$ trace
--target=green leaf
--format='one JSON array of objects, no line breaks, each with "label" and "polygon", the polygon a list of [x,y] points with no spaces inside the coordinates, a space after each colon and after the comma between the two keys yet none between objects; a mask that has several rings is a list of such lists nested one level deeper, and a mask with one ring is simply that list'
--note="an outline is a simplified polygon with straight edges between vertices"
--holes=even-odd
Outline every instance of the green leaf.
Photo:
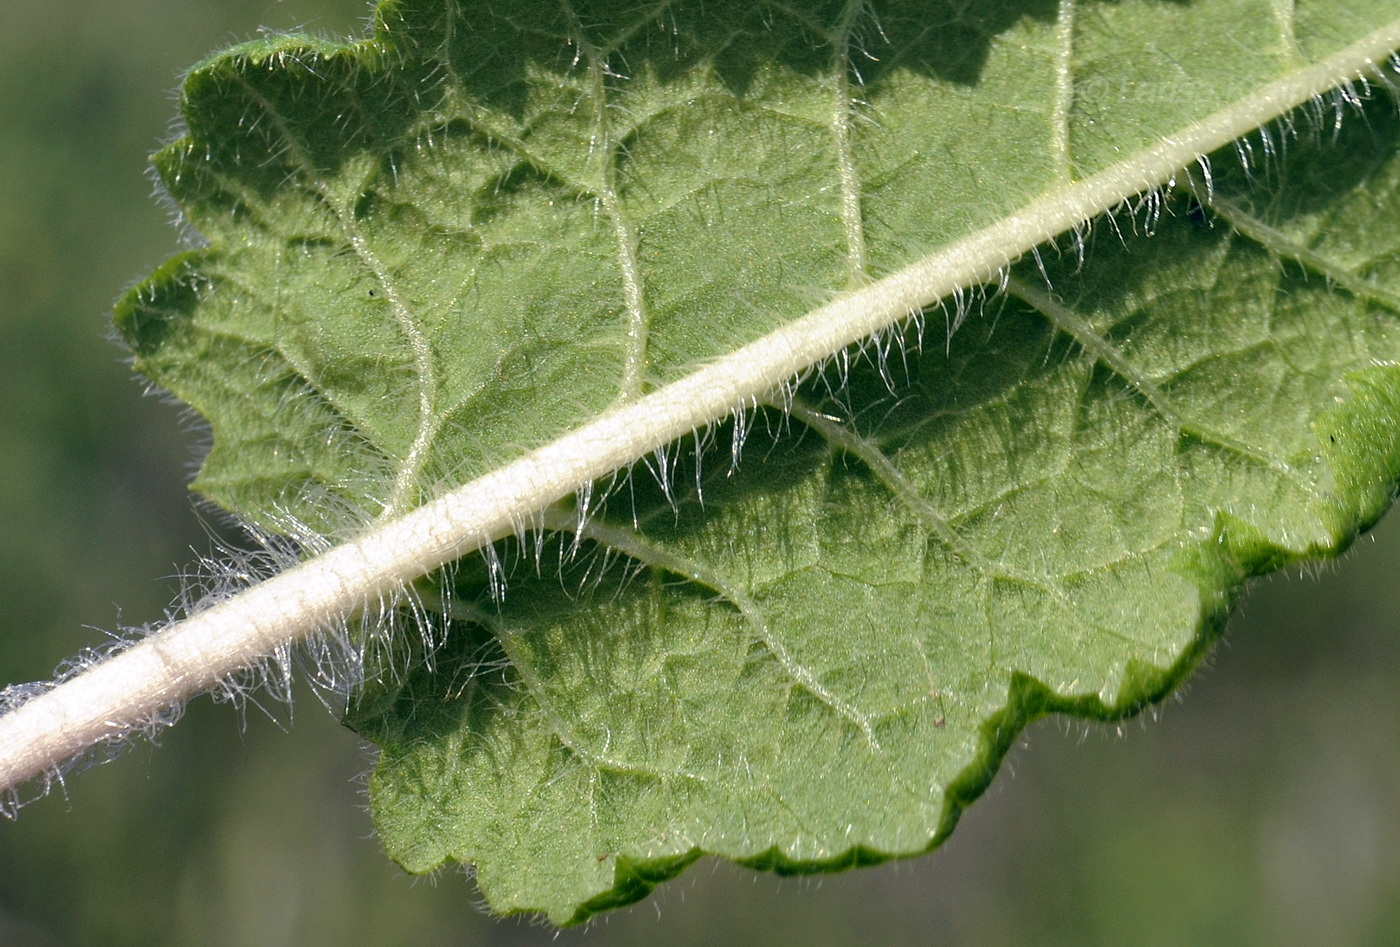
[{"label": "green leaf", "polygon": [[[403,644],[356,697],[347,722],[382,747],[371,799],[386,849],[411,872],[463,860],[496,910],[542,910],[561,923],[634,900],[706,851],[781,872],[821,872],[927,850],[946,836],[1028,720],[1053,711],[1104,719],[1130,714],[1169,692],[1208,650],[1244,577],[1340,549],[1382,513],[1399,472],[1395,116],[1388,99],[1333,131],[1329,116],[1296,116],[1245,141],[1254,164],[1220,153],[1160,195],[1012,268],[1004,292],[961,297],[830,361],[793,388],[759,392],[737,421],[719,419],[576,500],[539,510],[519,535],[422,581],[404,618],[429,624],[434,646]],[[839,292],[867,285],[1096,175],[1119,171],[1160,140],[1346,48],[1400,11],[1388,3],[1286,7],[1248,2],[754,3],[462,3],[409,1],[381,4],[373,39],[346,47],[284,37],[238,47],[195,68],[183,89],[188,134],[155,159],[165,185],[208,245],[173,259],[117,307],[139,370],[208,417],[216,439],[195,488],[263,528],[334,539],[468,481],[788,324]]]}]

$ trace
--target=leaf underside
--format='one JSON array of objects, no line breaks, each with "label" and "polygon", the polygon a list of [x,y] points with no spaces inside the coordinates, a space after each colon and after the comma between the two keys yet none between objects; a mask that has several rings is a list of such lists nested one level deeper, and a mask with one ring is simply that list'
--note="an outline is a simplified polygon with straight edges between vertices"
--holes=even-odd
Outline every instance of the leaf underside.
[{"label": "leaf underside", "polygon": [[[825,871],[928,850],[948,834],[1026,722],[1049,712],[1118,718],[1168,694],[1208,649],[1245,577],[1339,550],[1383,512],[1400,471],[1396,115],[1380,99],[1335,129],[1331,113],[1301,114],[1210,161],[1211,172],[1013,267],[1005,290],[938,307],[613,480],[541,515],[532,530],[421,582],[412,620],[432,626],[436,646],[408,645],[356,695],[347,723],[382,747],[371,799],[384,846],[410,872],[467,861],[496,911],[541,910],[562,924],[638,898],[704,852],[787,873]],[[194,487],[261,528],[334,538],[489,470],[804,313],[832,294],[889,273],[1351,41],[1396,10],[1392,4],[1157,3],[565,3],[403,2],[381,4],[373,39],[346,47],[293,36],[241,46],[195,68],[183,89],[188,134],[155,158],[164,183],[207,245],[175,258],[118,304],[117,319],[142,372],[208,417],[216,440]]]}]

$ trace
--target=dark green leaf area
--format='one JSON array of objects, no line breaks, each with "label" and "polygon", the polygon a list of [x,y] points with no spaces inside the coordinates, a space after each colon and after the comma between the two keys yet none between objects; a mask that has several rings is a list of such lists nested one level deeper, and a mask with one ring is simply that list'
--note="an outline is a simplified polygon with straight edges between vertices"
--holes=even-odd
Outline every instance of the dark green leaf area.
[{"label": "dark green leaf area", "polygon": [[[1400,335],[1382,278],[1346,290],[1317,270],[1336,258],[1310,249],[1307,213],[1280,209],[1222,167],[1205,212],[1195,194],[1172,194],[1140,234],[1100,221],[1081,262],[1044,249],[1045,275],[1028,263],[944,345],[943,314],[827,366],[784,399],[637,467],[601,500],[544,515],[545,530],[497,547],[500,573],[468,561],[424,596],[448,621],[447,645],[402,678],[387,673],[366,688],[349,722],[383,748],[371,788],[375,816],[388,852],[412,872],[453,860],[474,863],[480,888],[497,911],[538,910],[563,923],[636,898],[705,852],[784,872],[817,872],[926,850],[946,836],[1026,722],[1051,711],[1107,720],[1134,712],[1172,689],[1210,647],[1244,578],[1305,557],[1335,554],[1382,512],[1397,474]],[[1387,158],[1354,180],[1345,200],[1388,196]],[[1395,123],[1381,107],[1361,130],[1384,155],[1394,142]]]}]

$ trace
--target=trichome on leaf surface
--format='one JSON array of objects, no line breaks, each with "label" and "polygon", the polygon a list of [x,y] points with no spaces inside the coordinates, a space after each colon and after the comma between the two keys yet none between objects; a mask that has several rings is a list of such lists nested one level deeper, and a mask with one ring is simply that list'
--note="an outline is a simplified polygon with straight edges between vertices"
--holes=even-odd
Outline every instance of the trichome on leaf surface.
[{"label": "trichome on leaf surface", "polygon": [[[381,748],[370,797],[384,847],[410,872],[466,861],[495,911],[541,910],[561,924],[634,900],[705,852],[783,872],[821,872],[926,851],[947,836],[1027,722],[1046,713],[1118,719],[1168,694],[1206,653],[1246,577],[1342,549],[1385,510],[1400,471],[1400,273],[1396,270],[1400,121],[1389,93],[1400,15],[1393,1],[1276,7],[1241,0],[767,3],[469,2],[398,0],[377,6],[373,38],[344,46],[290,35],[242,45],[196,66],[183,85],[184,136],[155,156],[161,179],[199,241],[119,302],[116,319],[142,374],[199,410],[215,437],[194,489],[308,562],[165,630],[155,663],[200,655],[191,627],[253,624],[261,652],[212,658],[204,685],[313,631],[346,693],[346,723]],[[258,593],[284,611],[254,621],[221,619]],[[0,727],[83,681],[82,674],[0,718]],[[166,681],[150,687],[168,704],[188,696]]]}]

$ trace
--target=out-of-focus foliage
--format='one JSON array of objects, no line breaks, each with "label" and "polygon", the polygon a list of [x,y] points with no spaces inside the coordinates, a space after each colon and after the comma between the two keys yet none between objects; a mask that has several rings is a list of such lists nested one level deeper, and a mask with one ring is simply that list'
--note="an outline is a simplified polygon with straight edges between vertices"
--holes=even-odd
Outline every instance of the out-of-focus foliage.
[{"label": "out-of-focus foliage", "polygon": [[[647,904],[560,939],[564,943],[856,942],[931,940],[973,943],[1389,943],[1400,937],[1400,819],[1392,800],[1400,772],[1400,644],[1386,619],[1400,603],[1400,535],[1366,550],[1322,582],[1278,579],[1257,590],[1210,672],[1155,725],[1125,724],[1126,741],[1043,724],[1011,762],[1015,773],[973,809],[949,846],[932,858],[805,884],[704,865],[661,894],[657,913]],[[40,679],[80,646],[101,644],[101,629],[157,619],[175,584],[157,582],[210,545],[183,489],[197,436],[181,430],[175,410],[142,396],[105,333],[111,297],[173,249],[176,237],[149,196],[145,157],[165,136],[177,72],[212,48],[264,24],[345,31],[365,12],[361,1],[10,0],[0,44],[0,559],[0,679]],[[0,827],[0,944],[558,943],[550,932],[478,916],[470,882],[449,874],[433,885],[403,877],[378,851],[353,778],[369,766],[350,737],[303,691],[294,726],[282,734],[251,708],[244,736],[236,712],[199,701],[157,752],[142,746]]]}]

